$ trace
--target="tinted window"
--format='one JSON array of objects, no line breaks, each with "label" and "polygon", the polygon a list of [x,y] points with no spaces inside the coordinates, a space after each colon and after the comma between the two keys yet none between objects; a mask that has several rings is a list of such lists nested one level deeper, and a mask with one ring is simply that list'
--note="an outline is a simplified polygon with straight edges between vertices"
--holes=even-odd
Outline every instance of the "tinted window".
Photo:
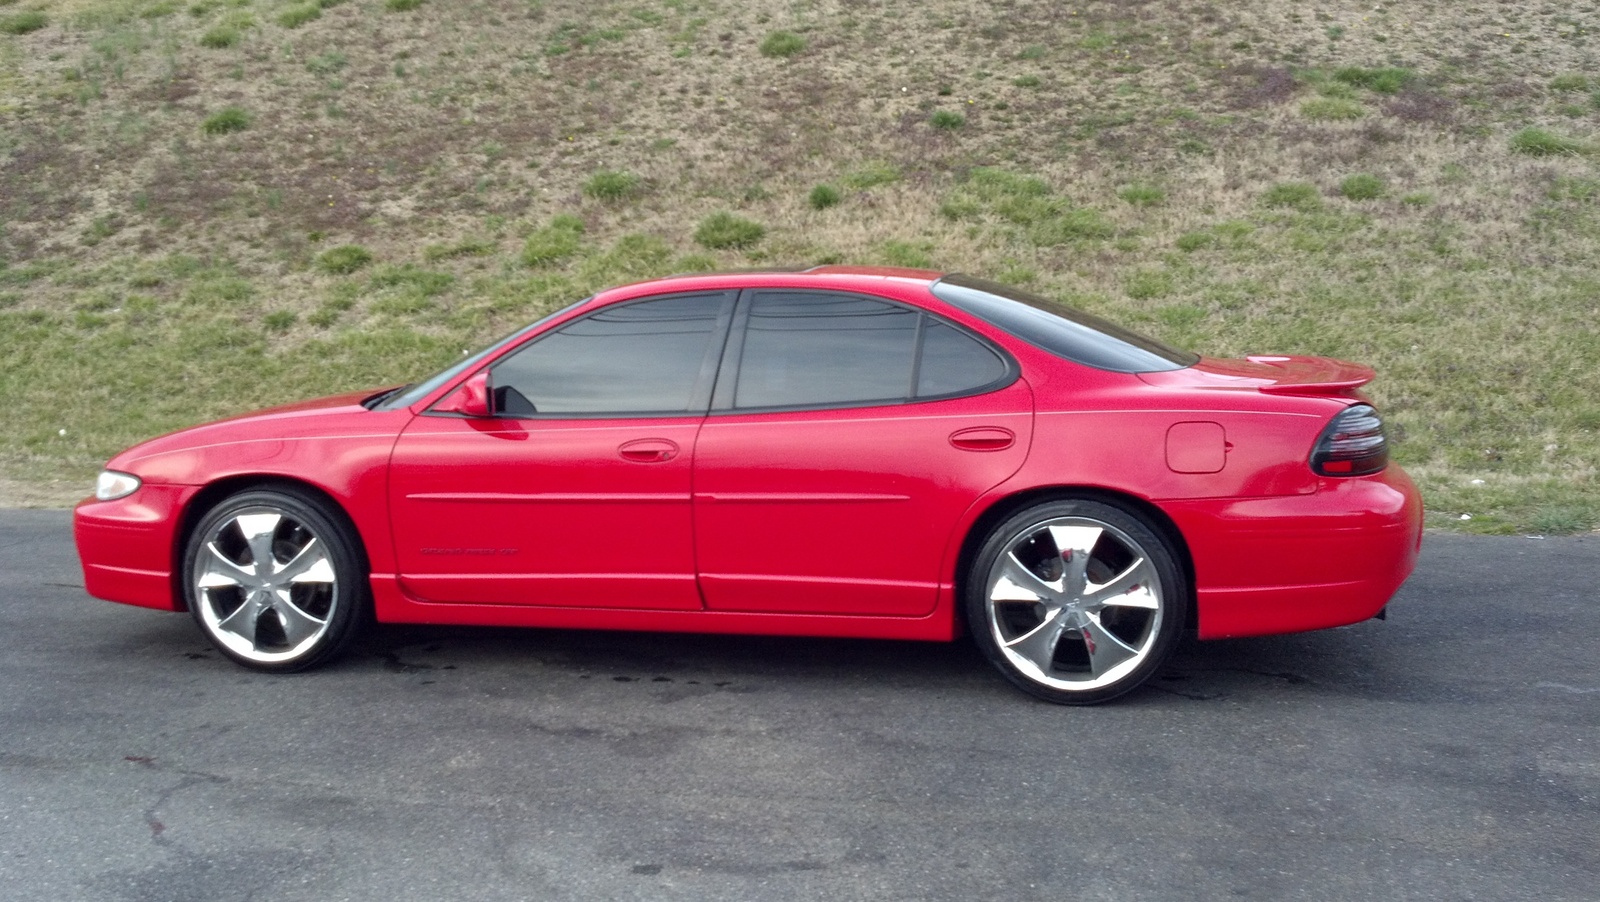
[{"label": "tinted window", "polygon": [[929,316],[923,330],[921,353],[918,369],[917,397],[953,395],[977,390],[995,383],[1008,373],[1008,362],[973,336]]},{"label": "tinted window", "polygon": [[734,399],[735,407],[832,406],[862,402],[904,400],[910,395],[919,312],[854,296],[814,292],[766,291],[752,296]]},{"label": "tinted window", "polygon": [[719,318],[728,296],[719,294],[675,296],[609,307],[543,336],[492,368],[491,382],[496,392],[496,410],[511,416],[539,414],[682,413],[704,408],[702,379],[708,372],[712,354],[720,350]]},{"label": "tinted window", "polygon": [[1198,356],[1165,345],[1100,318],[1053,301],[1012,288],[956,274],[941,280],[932,287],[934,295],[1036,346],[1065,359],[1108,371],[1128,373],[1165,371],[1184,368],[1198,362]]},{"label": "tinted window", "polygon": [[371,407],[375,410],[393,410],[410,406],[462,373],[474,368],[485,359],[497,354],[501,349],[517,340],[522,334],[542,323],[557,317],[590,300],[586,298],[551,313],[499,340],[477,353],[463,359],[422,382],[407,386],[379,398]]}]

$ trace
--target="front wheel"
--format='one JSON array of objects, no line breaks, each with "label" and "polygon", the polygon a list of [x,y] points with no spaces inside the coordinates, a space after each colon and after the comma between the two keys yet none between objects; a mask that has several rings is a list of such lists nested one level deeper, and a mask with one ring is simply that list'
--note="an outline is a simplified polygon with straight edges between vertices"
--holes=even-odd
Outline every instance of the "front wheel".
[{"label": "front wheel", "polygon": [[253,670],[283,672],[302,670],[339,654],[357,630],[365,601],[364,572],[355,538],[340,517],[315,497],[290,490],[252,490],[233,495],[207,513],[191,535],[184,556],[183,582],[188,606],[204,634],[227,656]]},{"label": "front wheel", "polygon": [[971,634],[984,654],[1011,682],[1037,697],[1063,704],[1092,704],[1113,698],[1134,689],[1156,672],[1175,646],[1184,625],[1187,590],[1183,574],[1167,541],[1141,516],[1116,504],[1084,499],[1052,501],[1030,507],[1009,518],[990,533],[967,576],[966,613]]}]

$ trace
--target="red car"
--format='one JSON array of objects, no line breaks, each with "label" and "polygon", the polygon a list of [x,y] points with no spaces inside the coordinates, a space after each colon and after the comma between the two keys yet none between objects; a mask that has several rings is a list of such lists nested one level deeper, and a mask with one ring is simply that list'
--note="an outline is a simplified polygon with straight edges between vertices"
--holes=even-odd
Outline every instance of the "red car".
[{"label": "red car", "polygon": [[74,518],[88,593],[110,600],[191,614],[227,656],[255,670],[296,671],[335,657],[365,621],[951,640],[965,631],[1013,684],[1048,701],[1089,704],[1125,693],[1153,675],[1188,626],[1202,639],[1314,630],[1377,616],[1413,568],[1422,536],[1418,492],[1389,458],[1380,416],[1357,391],[1374,373],[1355,364],[1311,357],[1200,358],[1019,290],[968,277],[913,270],[824,267],[806,271],[681,276],[611,289],[561,310],[419,384],[280,407],[155,438],[115,456]]}]

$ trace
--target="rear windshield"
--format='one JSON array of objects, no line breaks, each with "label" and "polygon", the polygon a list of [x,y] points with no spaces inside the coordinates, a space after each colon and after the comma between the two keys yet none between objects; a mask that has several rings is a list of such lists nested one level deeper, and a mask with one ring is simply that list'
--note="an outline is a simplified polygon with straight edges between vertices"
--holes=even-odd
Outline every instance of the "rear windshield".
[{"label": "rear windshield", "polygon": [[1080,310],[1011,287],[959,274],[945,276],[931,288],[937,297],[1025,341],[1064,359],[1099,369],[1122,373],[1136,373],[1175,370],[1194,365],[1200,358],[1196,354],[1179,350]]}]

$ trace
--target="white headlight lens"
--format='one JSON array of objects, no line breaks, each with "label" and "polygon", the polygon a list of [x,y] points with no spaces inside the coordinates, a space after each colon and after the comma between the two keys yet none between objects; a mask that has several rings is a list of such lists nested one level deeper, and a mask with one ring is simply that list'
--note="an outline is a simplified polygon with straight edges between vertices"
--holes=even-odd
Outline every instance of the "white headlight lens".
[{"label": "white headlight lens", "polygon": [[107,501],[125,497],[136,491],[141,485],[139,478],[130,474],[107,470],[100,473],[97,479],[95,489],[95,496],[98,500]]}]

